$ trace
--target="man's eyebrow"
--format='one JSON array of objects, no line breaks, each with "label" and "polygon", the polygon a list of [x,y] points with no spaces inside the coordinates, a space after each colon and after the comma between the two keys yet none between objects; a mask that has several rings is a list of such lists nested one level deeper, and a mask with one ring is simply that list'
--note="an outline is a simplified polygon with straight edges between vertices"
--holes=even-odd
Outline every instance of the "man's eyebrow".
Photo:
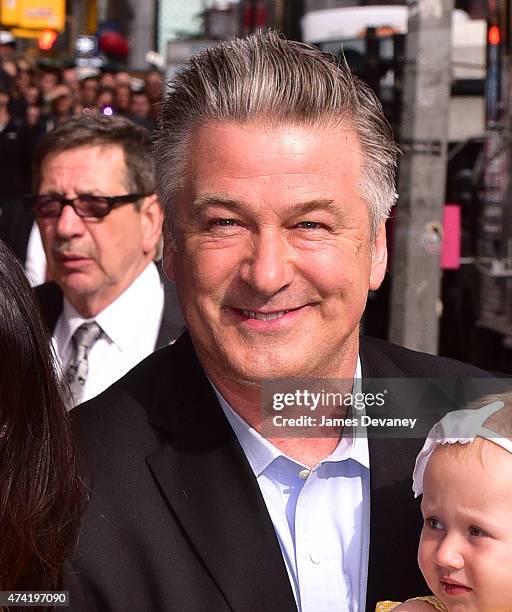
[{"label": "man's eyebrow", "polygon": [[[292,204],[286,207],[288,214],[306,214],[323,210],[340,215],[340,207],[336,205],[332,199],[315,199],[309,201]],[[192,202],[192,207],[195,212],[199,212],[209,206],[221,206],[236,212],[241,211],[244,207],[240,201],[224,196],[211,194],[210,195],[202,196]]]},{"label": "man's eyebrow", "polygon": [[340,208],[333,203],[335,202],[331,199],[315,199],[309,201],[293,204],[289,207],[289,212],[300,214],[307,214],[312,212],[316,212],[322,210],[335,213],[339,215],[340,213]]},{"label": "man's eyebrow", "polygon": [[202,196],[196,199],[192,203],[193,212],[198,213],[202,211],[209,206],[220,206],[235,211],[241,211],[243,207],[241,202],[225,196],[213,194]]},{"label": "man's eyebrow", "polygon": [[[105,197],[105,195],[99,192],[95,187],[91,189],[86,189],[77,191],[76,193],[78,197],[83,196],[92,196]],[[61,191],[57,189],[49,189],[43,193],[39,193],[36,195],[46,196],[50,196],[66,198],[66,195]]]},{"label": "man's eyebrow", "polygon": [[61,196],[61,192],[60,192],[56,189],[47,189],[49,190],[44,190],[44,192],[40,192],[38,191],[37,195],[46,196],[54,196],[59,197]]}]

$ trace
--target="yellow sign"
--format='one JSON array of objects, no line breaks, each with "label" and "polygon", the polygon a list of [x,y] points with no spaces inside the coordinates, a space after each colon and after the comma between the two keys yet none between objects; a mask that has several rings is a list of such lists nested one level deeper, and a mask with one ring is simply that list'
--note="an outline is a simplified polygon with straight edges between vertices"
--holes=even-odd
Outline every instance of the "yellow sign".
[{"label": "yellow sign", "polygon": [[18,11],[20,2],[17,0],[0,0],[0,24],[3,26],[13,26],[18,24]]},{"label": "yellow sign", "polygon": [[41,32],[40,30],[31,30],[19,28],[13,28],[9,31],[17,38],[26,38],[37,39],[39,36]]},{"label": "yellow sign", "polygon": [[1,0],[0,8],[0,22],[4,25],[16,26],[23,29],[41,30],[44,29],[53,29],[60,32],[64,30],[65,24],[65,0]]}]

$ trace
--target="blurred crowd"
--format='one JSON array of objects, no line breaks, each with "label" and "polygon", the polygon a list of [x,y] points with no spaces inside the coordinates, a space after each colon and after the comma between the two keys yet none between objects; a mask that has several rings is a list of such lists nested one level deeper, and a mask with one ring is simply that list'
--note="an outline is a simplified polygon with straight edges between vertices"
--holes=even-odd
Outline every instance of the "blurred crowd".
[{"label": "blurred crowd", "polygon": [[40,65],[23,57],[17,56],[15,46],[0,43],[0,154],[2,161],[0,165],[0,201],[30,192],[30,169],[33,149],[42,136],[59,124],[76,115],[87,114],[122,115],[151,131],[155,130],[159,106],[163,93],[163,77],[156,69],[138,77],[124,71],[115,72],[86,67],[65,66],[60,68]]}]

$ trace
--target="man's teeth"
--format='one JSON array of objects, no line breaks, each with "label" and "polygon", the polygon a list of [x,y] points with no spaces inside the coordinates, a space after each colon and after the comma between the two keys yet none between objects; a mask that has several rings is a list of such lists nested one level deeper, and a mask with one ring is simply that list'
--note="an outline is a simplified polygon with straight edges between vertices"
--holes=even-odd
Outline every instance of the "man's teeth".
[{"label": "man's teeth", "polygon": [[287,310],[271,313],[259,313],[252,311],[242,310],[243,315],[252,318],[259,320],[271,320],[279,318],[291,311]]}]

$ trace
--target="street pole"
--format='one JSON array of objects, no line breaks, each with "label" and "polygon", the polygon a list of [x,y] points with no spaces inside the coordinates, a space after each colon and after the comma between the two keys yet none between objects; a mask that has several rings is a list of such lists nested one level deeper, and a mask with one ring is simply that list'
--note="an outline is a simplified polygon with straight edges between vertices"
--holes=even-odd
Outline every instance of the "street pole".
[{"label": "street pole", "polygon": [[480,195],[481,210],[479,227],[478,246],[480,280],[479,326],[492,330],[503,336],[505,343],[510,346],[512,335],[512,187],[510,177],[512,163],[510,127],[511,123],[510,77],[511,61],[510,20],[511,0],[489,0],[487,4],[487,61],[485,97],[486,105],[486,126],[484,160],[481,176],[482,188]]},{"label": "street pole", "polygon": [[436,354],[438,346],[439,317],[441,313],[440,290],[441,275],[440,256],[442,237],[442,221],[445,189],[451,73],[451,17],[454,0],[409,0],[409,17],[406,41],[400,138],[403,153],[399,173],[399,201],[394,228],[394,247],[392,270],[390,340],[410,348]]},{"label": "street pole", "polygon": [[304,13],[304,4],[303,0],[295,0],[292,2],[284,2],[281,0],[279,3],[282,9],[281,12],[282,17],[281,28],[287,39],[294,40],[301,40],[301,19]]},{"label": "street pole", "polygon": [[129,67],[133,70],[142,70],[147,69],[148,65],[145,58],[147,52],[153,49],[154,33],[156,14],[156,0],[144,0],[144,2],[131,0],[131,18],[127,23],[127,34],[131,44],[131,49],[129,59]]}]

